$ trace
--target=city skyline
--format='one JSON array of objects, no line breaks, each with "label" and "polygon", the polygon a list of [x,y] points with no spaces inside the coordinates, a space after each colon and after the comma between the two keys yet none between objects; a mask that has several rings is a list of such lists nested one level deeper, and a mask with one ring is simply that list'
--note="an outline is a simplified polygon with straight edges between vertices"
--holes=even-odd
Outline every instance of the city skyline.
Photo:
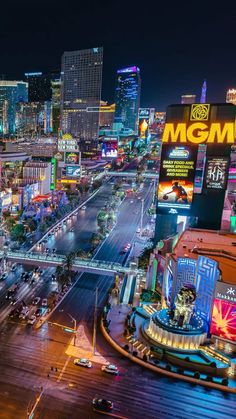
[{"label": "city skyline", "polygon": [[[145,11],[145,17],[140,16],[140,10],[134,11],[131,5],[119,4],[122,11],[122,26],[120,26],[119,11],[117,12],[114,5],[104,3],[104,9],[94,2],[91,9],[85,4],[79,7],[74,4],[74,14],[65,8],[61,12],[52,5],[47,5],[47,15],[41,9],[38,13],[40,25],[34,27],[33,11],[23,9],[17,5],[15,12],[11,16],[11,32],[9,32],[8,19],[3,22],[1,33],[4,40],[0,55],[1,63],[0,74],[4,74],[9,79],[21,79],[26,71],[49,71],[60,67],[61,57],[64,51],[78,50],[100,46],[104,46],[104,66],[102,99],[114,102],[115,75],[118,68],[136,65],[141,69],[142,81],[141,107],[154,107],[159,110],[164,110],[169,103],[180,103],[182,94],[196,94],[199,101],[203,79],[208,81],[208,102],[225,102],[226,90],[236,86],[235,59],[232,53],[234,36],[233,23],[235,6],[228,10],[219,11],[210,1],[203,8],[181,7],[175,4],[171,5],[171,13],[168,5],[162,4],[156,6],[152,1]],[[225,65],[230,61],[230,66]]]}]

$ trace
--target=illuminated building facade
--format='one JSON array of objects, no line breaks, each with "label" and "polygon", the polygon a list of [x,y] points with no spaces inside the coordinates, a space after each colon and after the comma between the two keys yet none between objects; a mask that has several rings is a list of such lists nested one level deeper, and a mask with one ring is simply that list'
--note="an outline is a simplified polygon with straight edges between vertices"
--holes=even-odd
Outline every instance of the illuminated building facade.
[{"label": "illuminated building facade", "polygon": [[112,129],[112,127],[114,120],[115,108],[115,104],[108,105],[107,102],[105,102],[101,101],[100,105],[99,114],[99,127],[102,127],[108,129]]},{"label": "illuminated building facade", "polygon": [[60,75],[54,75],[56,76],[51,79],[52,97],[52,129],[53,133],[57,134],[59,130],[60,126],[60,111],[61,91],[61,80]]},{"label": "illuminated building facade", "polygon": [[117,71],[117,79],[115,95],[115,106],[114,129],[120,125],[120,128],[131,129],[136,135],[138,132],[138,115],[140,100],[141,85],[140,70],[138,67],[134,66],[132,67],[124,68]]},{"label": "illuminated building facade", "polygon": [[28,93],[29,101],[32,102],[43,102],[51,100],[52,93],[51,92],[51,78],[50,74],[44,74],[41,72],[31,72],[29,73],[25,73],[25,79],[28,84],[28,89],[29,89]]},{"label": "illuminated building facade", "polygon": [[196,103],[196,95],[190,94],[185,94],[187,95],[182,95],[181,98],[181,104],[192,104]]},{"label": "illuminated building facade", "polygon": [[52,132],[52,105],[51,101],[46,101],[44,102],[38,102],[18,103],[16,107],[16,132],[21,135],[27,135],[36,133],[39,134],[48,134]]},{"label": "illuminated building facade", "polygon": [[15,134],[16,130],[16,107],[17,103],[22,102],[28,102],[28,84],[24,82],[20,81],[10,81],[0,80],[0,135],[8,135]]},{"label": "illuminated building facade", "polygon": [[62,57],[61,74],[62,79],[61,100],[61,127],[62,133],[67,133],[71,134],[75,137],[79,138],[81,149],[84,157],[90,157],[92,152],[96,152],[97,146],[99,123],[99,113],[96,108],[99,108],[101,97],[102,77],[103,55],[103,47],[99,47],[84,50],[65,52]]},{"label": "illuminated building facade", "polygon": [[227,90],[226,97],[226,103],[233,103],[231,104],[236,105],[236,90],[235,88],[231,88]]}]

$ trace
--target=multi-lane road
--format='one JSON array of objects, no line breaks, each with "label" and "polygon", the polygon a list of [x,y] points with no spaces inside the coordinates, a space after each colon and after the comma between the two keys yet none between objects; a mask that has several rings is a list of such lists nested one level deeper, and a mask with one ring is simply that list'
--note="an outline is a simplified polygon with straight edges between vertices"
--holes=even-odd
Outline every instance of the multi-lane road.
[{"label": "multi-lane road", "polygon": [[[94,359],[93,368],[89,370],[74,366],[72,345],[68,348],[72,336],[59,327],[46,324],[37,331],[28,326],[6,321],[2,325],[0,332],[0,419],[27,418],[27,410],[32,407],[42,386],[43,393],[35,411],[34,418],[79,418],[83,419],[100,417],[91,408],[91,400],[96,395],[111,399],[114,403],[114,416],[132,419],[147,418],[216,418],[235,417],[234,407],[236,396],[165,378],[142,368],[123,358],[108,345],[97,330],[97,354]],[[96,287],[98,287],[98,315],[102,308],[108,291],[112,284],[114,278],[89,274],[82,274],[73,288],[52,315],[50,321],[73,327],[68,313],[76,319],[79,326],[83,327],[88,341],[92,342],[94,300]],[[96,213],[105,203],[110,193],[111,185],[107,183],[101,190],[87,205],[86,211],[80,212],[77,218],[72,221],[74,229],[73,233],[68,232],[71,226],[50,239],[47,246],[56,248],[59,254],[82,248],[87,249],[89,237],[96,229]],[[119,253],[123,246],[136,240],[136,230],[140,223],[141,199],[131,197],[125,199],[120,208],[116,226],[96,255],[96,259],[118,262],[123,262],[125,256]],[[101,356],[108,362],[116,364],[121,371],[118,377],[108,376],[101,372]],[[145,210],[149,207],[152,199],[153,187],[147,181],[140,197],[145,198]],[[46,272],[41,292],[47,292],[50,274]],[[76,343],[78,347],[83,346],[83,342],[78,339]],[[51,371],[52,366],[58,370]]]}]

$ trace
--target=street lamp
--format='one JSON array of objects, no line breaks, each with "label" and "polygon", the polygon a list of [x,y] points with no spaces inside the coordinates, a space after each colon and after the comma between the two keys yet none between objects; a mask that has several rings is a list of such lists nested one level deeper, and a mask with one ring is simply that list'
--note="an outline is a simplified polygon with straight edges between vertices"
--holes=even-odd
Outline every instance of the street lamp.
[{"label": "street lamp", "polygon": [[140,232],[142,236],[143,225],[143,221],[144,209],[144,199],[142,199],[141,202],[141,214],[140,229],[141,231]]},{"label": "street lamp", "polygon": [[70,313],[67,313],[72,320],[74,324],[74,346],[76,346],[76,337],[77,327],[77,323],[76,319],[72,316],[71,315]]}]

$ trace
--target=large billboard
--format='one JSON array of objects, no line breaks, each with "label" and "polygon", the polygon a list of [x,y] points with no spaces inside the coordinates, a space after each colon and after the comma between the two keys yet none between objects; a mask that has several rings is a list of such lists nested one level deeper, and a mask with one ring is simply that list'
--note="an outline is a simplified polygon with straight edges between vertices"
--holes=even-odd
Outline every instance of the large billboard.
[{"label": "large billboard", "polygon": [[110,137],[105,137],[102,141],[102,157],[115,157],[115,159],[118,155],[118,138]]},{"label": "large billboard", "polygon": [[70,134],[66,134],[62,136],[64,137],[58,139],[58,151],[64,152],[69,151],[73,152],[74,151],[78,151],[79,149],[78,144],[78,140],[73,138]]},{"label": "large billboard", "polygon": [[215,157],[208,157],[206,164],[205,175],[205,185],[204,185],[206,189],[216,189],[225,190],[227,185],[228,172],[229,164],[229,159],[226,157],[217,157],[213,156]]},{"label": "large billboard", "polygon": [[236,304],[223,300],[217,299],[217,297],[214,301],[212,317],[210,331],[212,334],[226,340],[231,341],[236,341]]},{"label": "large billboard", "polygon": [[148,108],[140,108],[139,111],[139,128],[138,126],[139,137],[143,139],[147,138],[148,134],[149,123],[150,115],[150,109]]},{"label": "large billboard", "polygon": [[51,160],[51,164],[50,181],[50,190],[54,190],[56,185],[56,172],[57,160],[54,158],[52,158]]},{"label": "large billboard", "polygon": [[68,164],[79,164],[80,162],[80,153],[78,152],[66,152],[65,155],[65,163]]},{"label": "large billboard", "polygon": [[192,204],[194,183],[195,169],[197,154],[197,147],[192,146],[174,145],[163,145],[160,169],[159,183],[157,192],[158,198],[158,206],[157,204],[158,213],[169,214],[188,214]]},{"label": "large billboard", "polygon": [[81,169],[79,165],[67,165],[66,168],[66,176],[68,177],[72,177],[76,178],[80,177],[81,171]]}]

